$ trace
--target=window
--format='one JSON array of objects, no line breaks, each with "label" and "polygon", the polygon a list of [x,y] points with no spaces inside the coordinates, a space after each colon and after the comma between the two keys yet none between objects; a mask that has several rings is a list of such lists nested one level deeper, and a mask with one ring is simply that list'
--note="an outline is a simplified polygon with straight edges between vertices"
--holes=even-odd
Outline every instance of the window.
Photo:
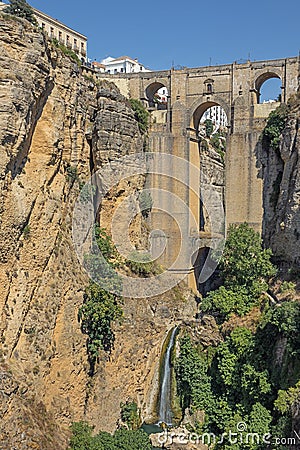
[{"label": "window", "polygon": [[45,22],[44,24],[43,22],[41,26],[44,31],[45,29]]},{"label": "window", "polygon": [[142,71],[143,70],[143,66],[140,66],[140,71]]},{"label": "window", "polygon": [[117,72],[118,72],[116,67],[114,70],[115,75]]},{"label": "window", "polygon": [[120,71],[123,72],[124,72],[124,68],[121,68]]},{"label": "window", "polygon": [[77,39],[74,39],[74,46],[77,47]]},{"label": "window", "polygon": [[67,42],[69,42],[70,37],[69,36],[68,34],[66,37]]},{"label": "window", "polygon": [[207,85],[207,91],[208,93],[212,93],[212,85],[213,84],[209,83]]},{"label": "window", "polygon": [[59,40],[62,41],[62,33],[63,32],[59,31]]}]

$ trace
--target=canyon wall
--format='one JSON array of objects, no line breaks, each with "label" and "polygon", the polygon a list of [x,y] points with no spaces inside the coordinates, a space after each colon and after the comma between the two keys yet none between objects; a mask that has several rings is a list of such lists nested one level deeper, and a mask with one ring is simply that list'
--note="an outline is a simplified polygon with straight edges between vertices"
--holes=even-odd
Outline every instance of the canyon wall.
[{"label": "canyon wall", "polygon": [[277,149],[267,146],[261,149],[261,159],[263,170],[263,179],[264,185],[263,194],[264,204],[263,235],[266,247],[271,247],[276,258],[279,262],[284,263],[292,270],[299,268],[300,260],[300,207],[300,136],[299,130],[300,116],[300,95],[299,93],[289,100],[287,111],[287,121],[281,137],[279,145]]},{"label": "canyon wall", "polygon": [[[112,84],[106,82],[96,83],[82,72],[78,65],[53,46],[41,32],[25,21],[0,15],[0,143],[1,147],[0,172],[0,309],[1,313],[0,424],[0,440],[3,448],[66,449],[68,439],[68,427],[73,421],[87,420],[98,429],[113,431],[119,418],[120,402],[130,399],[138,402],[144,417],[152,415],[155,404],[159,355],[165,336],[174,323],[194,314],[195,301],[188,292],[178,289],[158,298],[136,300],[124,299],[124,322],[116,327],[115,348],[111,354],[101,353],[94,377],[90,378],[86,344],[87,336],[82,333],[77,316],[89,278],[77,260],[72,240],[72,211],[83,184],[95,170],[121,156],[142,151],[143,141],[133,112],[128,102]],[[112,209],[127,195],[136,195],[144,183],[144,176],[138,176],[115,188],[103,207],[100,221],[108,226]],[[145,239],[136,201],[137,217],[131,230],[131,236],[136,246],[142,245]]]}]

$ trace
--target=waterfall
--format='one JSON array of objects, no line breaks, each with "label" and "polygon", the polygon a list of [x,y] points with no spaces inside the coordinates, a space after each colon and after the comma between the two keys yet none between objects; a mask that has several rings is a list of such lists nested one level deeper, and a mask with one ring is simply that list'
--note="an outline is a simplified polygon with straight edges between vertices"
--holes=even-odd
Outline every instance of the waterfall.
[{"label": "waterfall", "polygon": [[169,425],[172,425],[172,420],[171,395],[171,353],[174,343],[177,326],[172,331],[168,345],[164,356],[161,374],[161,385],[159,407],[159,423],[163,422]]}]

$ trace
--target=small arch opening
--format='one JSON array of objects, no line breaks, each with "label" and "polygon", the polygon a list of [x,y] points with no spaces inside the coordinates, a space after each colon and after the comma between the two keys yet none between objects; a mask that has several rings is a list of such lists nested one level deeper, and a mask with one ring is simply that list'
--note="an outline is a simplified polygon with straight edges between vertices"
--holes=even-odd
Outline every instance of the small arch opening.
[{"label": "small arch opening", "polygon": [[148,101],[148,107],[163,110],[167,109],[168,94],[168,90],[166,86],[163,84],[159,82],[154,82],[147,87],[145,92],[147,101]]},{"label": "small arch opening", "polygon": [[273,73],[267,73],[262,75],[256,80],[256,84],[255,86],[257,94],[257,103],[265,103],[282,102],[282,83],[280,78],[277,74]]}]

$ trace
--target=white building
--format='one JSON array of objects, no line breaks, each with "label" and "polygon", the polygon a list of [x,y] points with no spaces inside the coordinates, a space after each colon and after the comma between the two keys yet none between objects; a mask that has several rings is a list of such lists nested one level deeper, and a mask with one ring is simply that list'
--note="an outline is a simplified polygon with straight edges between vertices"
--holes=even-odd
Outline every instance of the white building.
[{"label": "white building", "polygon": [[202,123],[206,121],[204,120],[210,119],[213,123],[219,127],[222,126],[222,127],[227,126],[227,118],[226,114],[224,110],[221,106],[212,106],[206,110],[201,118],[200,123]]},{"label": "white building", "polygon": [[161,103],[165,103],[166,105],[168,96],[168,91],[166,87],[163,87],[159,89],[155,95],[156,96],[157,96],[160,102]]},{"label": "white building", "polygon": [[117,58],[109,57],[106,58],[101,61],[101,64],[105,66],[105,71],[110,74],[125,73],[132,73],[147,72],[151,71],[147,69],[136,59],[133,59],[127,56],[122,56]]}]

